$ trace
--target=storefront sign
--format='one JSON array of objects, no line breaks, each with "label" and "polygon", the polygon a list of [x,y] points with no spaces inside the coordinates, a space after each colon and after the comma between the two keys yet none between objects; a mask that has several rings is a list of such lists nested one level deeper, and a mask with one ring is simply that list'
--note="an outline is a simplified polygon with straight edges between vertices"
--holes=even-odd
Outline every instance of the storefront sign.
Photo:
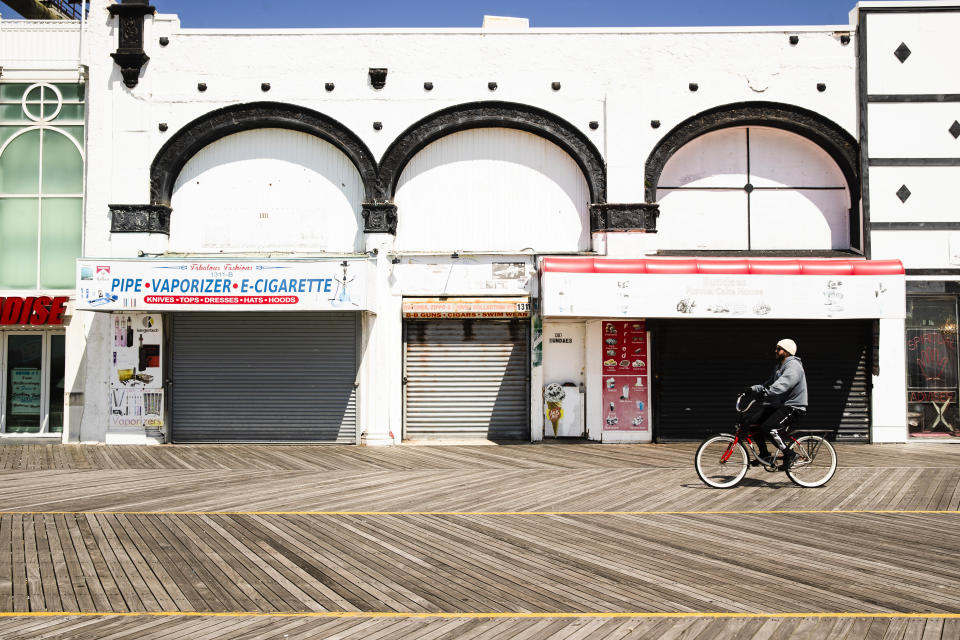
[{"label": "storefront sign", "polygon": [[362,259],[321,261],[285,260],[254,262],[250,261],[82,260],[78,260],[78,308],[105,311],[150,310],[154,311],[321,310],[367,310],[367,286],[370,263]]},{"label": "storefront sign", "polygon": [[402,310],[404,318],[423,319],[471,319],[526,318],[530,316],[530,304],[528,298],[476,298],[466,299],[460,298],[454,299],[432,298],[408,298],[403,301]]},{"label": "storefront sign", "polygon": [[602,371],[603,431],[649,431],[649,390],[647,333],[645,320],[603,321],[602,343],[592,348],[602,348]]},{"label": "storefront sign", "polygon": [[0,298],[0,325],[62,325],[68,299],[66,296],[56,297],[41,296],[37,297],[21,297],[9,296]]},{"label": "storefront sign", "polygon": [[395,282],[395,289],[407,296],[435,296],[442,293],[459,296],[480,296],[493,295],[500,296],[530,296],[534,272],[532,259],[528,255],[508,258],[501,256],[461,256],[457,257],[435,256],[398,257],[398,262],[392,265],[391,272]]},{"label": "storefront sign", "polygon": [[693,274],[640,274],[547,272],[542,275],[542,308],[545,317],[616,317],[778,319],[822,319],[905,318],[905,285],[903,275],[854,276]]}]

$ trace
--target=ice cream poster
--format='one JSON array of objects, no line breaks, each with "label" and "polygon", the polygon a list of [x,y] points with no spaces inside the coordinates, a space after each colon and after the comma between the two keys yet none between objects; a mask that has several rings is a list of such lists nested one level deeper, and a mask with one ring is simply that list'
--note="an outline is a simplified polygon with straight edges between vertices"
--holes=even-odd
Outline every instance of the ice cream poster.
[{"label": "ice cream poster", "polygon": [[605,431],[649,431],[649,391],[647,337],[646,324],[644,320],[625,321],[604,321],[602,333],[602,394],[603,408],[602,424]]}]

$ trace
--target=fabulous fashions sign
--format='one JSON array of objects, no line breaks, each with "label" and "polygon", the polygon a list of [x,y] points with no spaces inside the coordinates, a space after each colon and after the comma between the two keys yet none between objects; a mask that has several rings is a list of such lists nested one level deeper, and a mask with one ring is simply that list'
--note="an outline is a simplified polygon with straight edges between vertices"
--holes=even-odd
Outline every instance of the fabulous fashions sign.
[{"label": "fabulous fashions sign", "polygon": [[368,272],[373,265],[365,259],[245,261],[227,260],[177,261],[165,260],[78,260],[77,308],[99,311],[151,310],[155,311],[320,310],[367,310]]}]

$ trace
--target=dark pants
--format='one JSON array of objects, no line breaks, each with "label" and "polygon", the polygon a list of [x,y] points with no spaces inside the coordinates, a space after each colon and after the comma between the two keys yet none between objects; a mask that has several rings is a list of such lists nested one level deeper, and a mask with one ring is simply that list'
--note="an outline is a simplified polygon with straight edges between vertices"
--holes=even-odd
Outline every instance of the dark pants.
[{"label": "dark pants", "polygon": [[781,434],[785,435],[790,428],[796,426],[806,411],[793,407],[764,405],[749,417],[750,431],[755,437],[762,457],[769,457],[767,442],[768,436],[778,449],[784,449],[786,445],[781,438]]}]

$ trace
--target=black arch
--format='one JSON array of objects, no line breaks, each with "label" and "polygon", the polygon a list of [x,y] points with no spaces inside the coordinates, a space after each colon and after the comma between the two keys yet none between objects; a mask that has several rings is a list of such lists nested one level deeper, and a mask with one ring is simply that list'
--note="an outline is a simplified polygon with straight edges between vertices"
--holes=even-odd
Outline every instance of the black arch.
[{"label": "black arch", "polygon": [[[859,207],[860,193],[859,170],[859,148],[855,139],[836,123],[812,111],[788,104],[758,101],[722,105],[700,113],[680,123],[662,138],[648,157],[645,169],[645,191],[647,202],[656,202],[657,188],[662,171],[667,161],[683,146],[699,136],[720,129],[739,126],[765,126],[786,130],[807,138],[828,153],[842,171],[850,193],[851,231],[851,243],[859,236]],[[853,234],[853,224],[855,216],[857,220],[857,231]]]},{"label": "black arch", "polygon": [[366,198],[370,200],[377,192],[377,166],[368,148],[359,137],[339,122],[323,114],[297,105],[273,102],[257,102],[228,106],[208,113],[192,121],[176,132],[159,151],[151,164],[150,187],[152,205],[169,205],[176,179],[186,162],[205,146],[230,134],[260,128],[278,128],[298,131],[313,135],[334,145],[346,155],[356,167],[363,180]]},{"label": "black arch", "polygon": [[499,127],[523,130],[551,141],[573,158],[585,176],[593,203],[604,203],[606,199],[606,165],[598,149],[581,131],[565,120],[547,111],[524,104],[492,101],[456,105],[430,114],[407,129],[391,144],[380,161],[380,186],[379,201],[392,201],[401,172],[415,154],[437,139],[466,129]]}]

